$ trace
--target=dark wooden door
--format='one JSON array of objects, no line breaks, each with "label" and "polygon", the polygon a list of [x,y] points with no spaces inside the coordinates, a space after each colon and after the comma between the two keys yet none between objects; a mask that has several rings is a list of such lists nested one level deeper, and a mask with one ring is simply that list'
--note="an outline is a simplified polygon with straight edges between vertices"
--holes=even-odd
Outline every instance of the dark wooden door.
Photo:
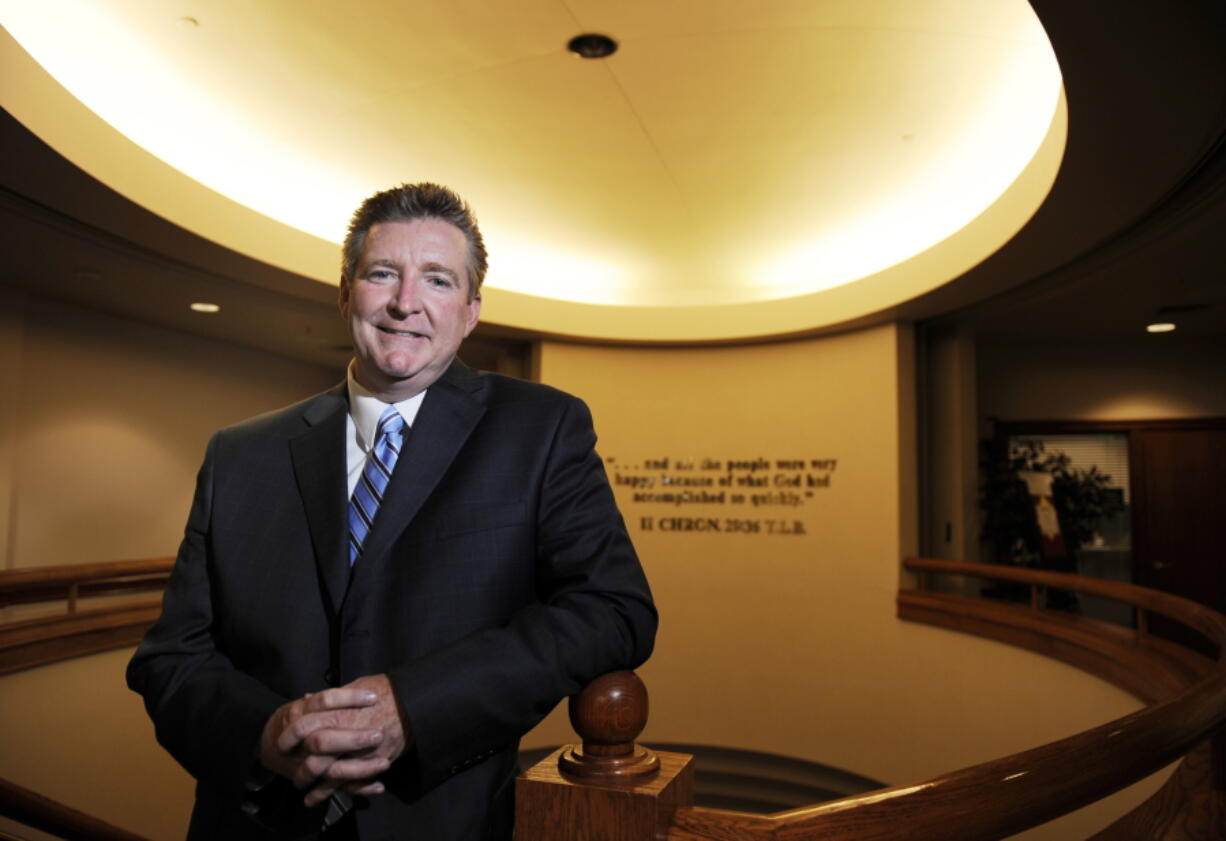
[{"label": "dark wooden door", "polygon": [[[1133,508],[1133,553],[1136,582],[1200,602],[1226,614],[1226,427],[1212,423],[1206,428],[1135,428],[1130,435]],[[1178,630],[1159,622],[1155,629],[1167,635],[1185,638]]]}]

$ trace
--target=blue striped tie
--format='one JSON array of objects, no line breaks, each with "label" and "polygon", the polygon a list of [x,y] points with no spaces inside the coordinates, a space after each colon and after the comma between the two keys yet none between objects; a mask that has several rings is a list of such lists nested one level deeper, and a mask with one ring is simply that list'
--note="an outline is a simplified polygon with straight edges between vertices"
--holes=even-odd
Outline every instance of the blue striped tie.
[{"label": "blue striped tie", "polygon": [[[394,406],[388,406],[381,415],[377,425],[374,444],[370,451],[362,474],[351,496],[348,511],[349,541],[349,562],[352,567],[361,553],[363,545],[376,516],[402,447],[406,423]],[[352,809],[353,799],[347,792],[337,791],[330,798],[321,829],[326,831]]]},{"label": "blue striped tie", "polygon": [[348,512],[349,538],[349,560],[351,567],[360,556],[364,542],[374,521],[403,444],[403,436],[406,426],[405,421],[394,406],[388,406],[379,418],[374,444],[370,451],[362,474],[351,496]]}]

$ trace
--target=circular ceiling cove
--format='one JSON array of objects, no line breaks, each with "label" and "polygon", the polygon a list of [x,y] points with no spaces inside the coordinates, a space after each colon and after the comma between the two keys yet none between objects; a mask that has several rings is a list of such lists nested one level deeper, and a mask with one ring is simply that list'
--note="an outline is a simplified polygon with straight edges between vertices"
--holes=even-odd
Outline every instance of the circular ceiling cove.
[{"label": "circular ceiling cove", "polygon": [[[401,181],[434,180],[453,186],[476,208],[492,254],[483,314],[486,320],[551,333],[613,340],[708,341],[798,333],[857,319],[930,291],[976,264],[1007,241],[1035,211],[1051,187],[1064,148],[1065,116],[1060,72],[1044,32],[1025,0],[929,2],[641,2],[500,0],[475,6],[442,2],[319,4],[217,0],[193,14],[194,26],[153,0],[4,2],[5,107],[62,154],[105,183],[170,220],[236,250],[326,283],[336,281],[339,243],[350,211],[369,193]],[[566,45],[576,31],[616,33],[618,51],[599,61],[577,61]]]}]

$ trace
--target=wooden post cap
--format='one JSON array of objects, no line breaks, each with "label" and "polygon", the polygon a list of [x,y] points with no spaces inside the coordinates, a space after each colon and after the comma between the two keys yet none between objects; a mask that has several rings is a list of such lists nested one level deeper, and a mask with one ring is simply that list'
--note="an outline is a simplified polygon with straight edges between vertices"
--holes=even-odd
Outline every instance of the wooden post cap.
[{"label": "wooden post cap", "polygon": [[582,740],[582,746],[568,746],[558,759],[559,769],[572,776],[589,782],[634,784],[656,773],[659,768],[659,759],[655,754],[634,742],[646,725],[648,714],[648,698],[645,684],[631,671],[619,671],[605,674],[595,679],[569,700],[569,713],[571,724]]}]

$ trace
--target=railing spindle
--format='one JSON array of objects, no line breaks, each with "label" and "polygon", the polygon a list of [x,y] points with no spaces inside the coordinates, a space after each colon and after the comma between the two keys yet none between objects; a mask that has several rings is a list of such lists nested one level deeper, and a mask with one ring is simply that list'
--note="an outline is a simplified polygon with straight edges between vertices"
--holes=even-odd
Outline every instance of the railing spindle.
[{"label": "railing spindle", "polygon": [[1226,728],[1220,728],[1213,736],[1210,743],[1211,777],[1213,789],[1218,792],[1226,792]]}]

